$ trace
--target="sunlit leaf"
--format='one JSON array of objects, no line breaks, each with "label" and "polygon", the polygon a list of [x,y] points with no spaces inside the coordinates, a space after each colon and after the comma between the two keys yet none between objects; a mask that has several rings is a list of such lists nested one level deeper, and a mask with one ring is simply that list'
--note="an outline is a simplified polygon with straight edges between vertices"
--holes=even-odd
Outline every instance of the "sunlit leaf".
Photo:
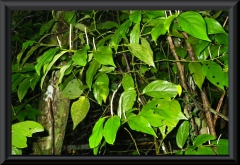
[{"label": "sunlit leaf", "polygon": [[176,139],[177,145],[179,148],[183,148],[184,145],[189,135],[189,127],[190,129],[189,121],[184,121],[179,127],[177,133]]},{"label": "sunlit leaf", "polygon": [[101,64],[106,65],[111,65],[115,67],[117,66],[114,63],[113,58],[113,54],[111,48],[106,46],[102,46],[102,47],[97,48],[97,50],[93,52],[93,55],[96,60]]},{"label": "sunlit leaf", "polygon": [[132,30],[130,34],[130,43],[139,43],[140,31],[140,24],[139,23],[135,24],[135,25]]},{"label": "sunlit leaf", "polygon": [[150,109],[148,110],[142,110],[138,115],[143,117],[154,127],[158,127],[162,125],[162,119],[159,114],[154,113],[154,111]]},{"label": "sunlit leaf", "polygon": [[117,132],[120,126],[120,117],[116,115],[112,117],[107,120],[104,126],[104,132],[103,134],[105,139],[107,143],[112,144],[114,144],[116,137]]},{"label": "sunlit leaf", "polygon": [[94,75],[98,72],[97,71],[101,66],[101,65],[98,61],[94,60],[90,63],[90,65],[87,71],[86,72],[86,82],[90,90],[91,90],[91,88],[93,80]]},{"label": "sunlit leaf", "polygon": [[132,11],[132,12],[129,17],[132,22],[136,23],[140,23],[141,22],[142,12],[140,11]]},{"label": "sunlit leaf", "polygon": [[103,117],[99,119],[95,124],[93,128],[92,133],[89,139],[89,144],[90,148],[94,148],[98,146],[102,139],[103,135],[103,124],[105,120],[105,117]]},{"label": "sunlit leaf", "polygon": [[208,34],[212,34],[223,33],[227,34],[226,33],[221,24],[217,21],[215,19],[206,17],[205,19],[204,17],[205,21],[206,21]]},{"label": "sunlit leaf", "polygon": [[198,147],[208,141],[213,140],[216,138],[212,135],[208,134],[200,134],[202,135],[199,135],[194,139],[193,144],[194,146]]},{"label": "sunlit leaf", "polygon": [[103,73],[105,74],[103,74],[97,78],[94,84],[93,85],[93,90],[94,96],[97,101],[99,105],[102,105],[102,101],[104,101],[106,103],[107,98],[109,93],[109,79],[107,75],[108,74]]},{"label": "sunlit leaf", "polygon": [[123,77],[122,81],[122,85],[125,91],[126,90],[132,88],[134,88],[134,82],[132,78],[129,74],[125,74]]}]

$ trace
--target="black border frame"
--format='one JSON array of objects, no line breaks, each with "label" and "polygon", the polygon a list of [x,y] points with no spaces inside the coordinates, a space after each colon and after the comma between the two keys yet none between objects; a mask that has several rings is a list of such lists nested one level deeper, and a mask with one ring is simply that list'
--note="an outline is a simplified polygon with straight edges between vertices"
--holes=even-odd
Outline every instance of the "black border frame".
[{"label": "black border frame", "polygon": [[[239,55],[237,38],[238,30],[238,4],[239,0],[207,0],[209,1],[201,0],[191,0],[193,1],[185,0],[182,1],[178,0],[149,0],[139,1],[127,0],[129,1],[121,0],[104,1],[96,0],[80,0],[76,1],[72,0],[61,0],[55,1],[51,0],[47,1],[31,0],[0,0],[0,164],[15,164],[19,163],[26,164],[41,164],[45,162],[62,164],[79,163],[85,163],[89,162],[99,163],[103,162],[107,164],[118,163],[125,161],[129,162],[144,163],[156,162],[161,163],[179,163],[183,162],[188,164],[193,163],[200,164],[198,163],[238,164],[238,145],[237,137],[238,133],[237,124],[238,109],[237,102],[237,89],[238,85],[237,80],[237,59]],[[230,93],[229,102],[229,128],[229,156],[129,156],[125,157],[121,156],[11,156],[11,127],[10,123],[11,119],[11,57],[11,10],[60,10],[108,10],[127,9],[132,10],[137,9],[141,9],[190,10],[229,10],[229,58],[229,95]]]}]

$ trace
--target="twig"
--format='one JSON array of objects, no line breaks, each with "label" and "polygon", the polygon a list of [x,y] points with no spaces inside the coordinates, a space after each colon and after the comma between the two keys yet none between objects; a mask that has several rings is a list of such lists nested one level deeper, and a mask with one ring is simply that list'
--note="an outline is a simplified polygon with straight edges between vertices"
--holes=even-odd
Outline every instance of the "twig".
[{"label": "twig", "polygon": [[[219,112],[223,101],[223,99],[225,95],[225,90],[222,94],[217,107],[216,112]],[[218,116],[221,116],[216,114],[215,114],[213,119],[213,123],[215,127],[216,126],[216,122],[218,118]]]},{"label": "twig", "polygon": [[139,155],[140,155],[136,142],[129,131],[124,127],[124,128],[129,134],[133,141],[137,151]]}]

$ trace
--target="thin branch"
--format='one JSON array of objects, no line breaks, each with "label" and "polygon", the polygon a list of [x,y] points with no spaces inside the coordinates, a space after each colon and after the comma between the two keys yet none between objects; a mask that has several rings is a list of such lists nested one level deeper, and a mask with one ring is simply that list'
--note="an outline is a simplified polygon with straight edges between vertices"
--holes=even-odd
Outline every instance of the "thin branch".
[{"label": "thin branch", "polygon": [[[223,101],[223,99],[225,95],[225,90],[222,94],[217,107],[216,112],[219,112]],[[216,122],[218,118],[219,115],[217,114],[215,114],[213,119],[213,123],[215,127],[216,126]]]},{"label": "thin branch", "polygon": [[140,156],[140,154],[135,140],[132,136],[130,132],[124,127],[124,128],[129,134],[133,141],[137,151]]}]

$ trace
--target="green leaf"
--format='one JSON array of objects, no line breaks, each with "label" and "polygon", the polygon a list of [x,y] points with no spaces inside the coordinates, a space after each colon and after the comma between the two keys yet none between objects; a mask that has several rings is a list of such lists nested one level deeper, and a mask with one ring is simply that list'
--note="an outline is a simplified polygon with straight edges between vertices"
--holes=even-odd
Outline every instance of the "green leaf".
[{"label": "green leaf", "polygon": [[129,74],[125,73],[127,74],[124,74],[122,81],[122,85],[125,91],[131,88],[134,88],[134,82],[132,78]]},{"label": "green leaf", "polygon": [[124,116],[128,110],[132,109],[133,106],[135,102],[136,98],[137,95],[135,90],[133,89],[129,89],[125,91],[121,94],[119,102],[118,113],[118,117],[119,115],[121,119],[122,115],[121,115],[123,112]]},{"label": "green leaf", "polygon": [[35,45],[37,46],[32,46],[30,50],[28,51],[26,55],[23,59],[20,67],[22,67],[30,56],[32,55],[34,51],[40,47],[39,45]]},{"label": "green leaf", "polygon": [[111,21],[107,21],[102,23],[97,24],[97,29],[111,29],[115,27],[118,27],[118,24],[115,22]]},{"label": "green leaf", "polygon": [[46,76],[52,67],[55,62],[64,54],[68,51],[61,51],[61,52],[54,56],[53,60],[50,62],[46,69],[45,73],[42,78],[41,81],[40,86],[42,89],[43,83],[44,81]]},{"label": "green leaf", "polygon": [[99,47],[104,46],[105,42],[110,39],[114,36],[114,34],[110,34],[106,36],[100,40],[98,42],[96,45],[96,47]]},{"label": "green leaf", "polygon": [[140,31],[140,23],[139,23],[135,24],[135,25],[132,30],[130,34],[130,43],[139,43]]},{"label": "green leaf", "polygon": [[155,66],[153,59],[153,53],[151,48],[146,46],[147,45],[143,45],[144,42],[144,44],[148,41],[144,41],[146,40],[144,39],[141,40],[142,44],[142,45],[136,43],[132,43],[128,44],[128,47],[131,53],[142,61],[149,65],[150,66],[156,67]]},{"label": "green leaf", "polygon": [[27,140],[26,136],[23,135],[19,133],[12,133],[12,145],[18,148],[26,148],[27,146]]},{"label": "green leaf", "polygon": [[29,84],[31,77],[27,77],[29,78],[25,78],[19,85],[18,91],[17,92],[20,103],[24,97],[25,96],[27,92],[30,87],[30,82]]},{"label": "green leaf", "polygon": [[101,140],[103,136],[103,124],[105,120],[105,117],[103,117],[99,119],[95,124],[93,128],[92,134],[91,135],[89,139],[89,144],[90,148],[94,148],[98,146],[101,141]]},{"label": "green leaf", "polygon": [[162,119],[160,115],[159,114],[155,114],[153,110],[149,109],[150,110],[145,110],[139,111],[141,112],[137,115],[144,117],[151,125],[151,126],[155,127],[159,127],[159,126],[163,125],[161,121],[162,121]]},{"label": "green leaf", "polygon": [[140,11],[133,11],[130,15],[129,17],[132,22],[136,23],[136,24],[141,22],[142,12]]},{"label": "green leaf", "polygon": [[223,90],[224,90],[224,74],[222,69],[220,65],[212,61],[204,61],[206,62],[202,62],[202,71],[203,73],[209,81]]},{"label": "green leaf", "polygon": [[185,155],[198,155],[197,151],[189,149],[188,148],[185,152]]},{"label": "green leaf", "polygon": [[144,117],[135,115],[130,115],[132,116],[129,116],[128,120],[128,124],[131,129],[136,131],[146,133],[154,136],[157,137],[157,136],[150,124]]},{"label": "green leaf", "polygon": [[215,36],[215,40],[218,44],[223,45],[224,45],[228,46],[228,34],[224,34],[223,33],[219,34],[216,34]]},{"label": "green leaf", "polygon": [[75,28],[80,30],[85,33],[85,27],[86,29],[86,30],[88,33],[89,31],[91,35],[94,33],[90,32],[90,31],[88,27],[85,25],[81,23],[77,23],[75,26]]},{"label": "green leaf", "polygon": [[90,63],[90,65],[87,71],[86,72],[86,82],[91,92],[91,88],[93,80],[94,75],[98,72],[97,71],[101,66],[101,65],[98,61],[94,60]]},{"label": "green leaf", "polygon": [[158,104],[160,104],[165,100],[161,99],[158,99],[154,98],[150,101],[146,103],[148,104],[145,104],[142,108],[142,110],[148,110],[154,108],[156,108]]},{"label": "green leaf", "polygon": [[50,49],[48,51],[44,52],[44,54],[37,59],[37,63],[35,67],[37,74],[40,75],[40,71],[43,66],[44,65],[50,62],[50,60],[51,62],[53,58],[56,53],[59,49],[60,48],[54,48]]},{"label": "green leaf", "polygon": [[185,58],[185,57],[187,54],[187,50],[185,48],[175,47],[174,48],[178,56],[182,57],[180,58]]},{"label": "green leaf", "polygon": [[72,64],[72,60],[70,60],[70,62],[69,60],[67,64],[64,64],[64,66],[61,66],[60,72],[59,75],[60,73],[58,81],[56,85],[60,85],[58,84],[62,83],[62,80],[64,76],[67,69],[70,68],[71,68]]},{"label": "green leaf", "polygon": [[212,148],[207,146],[200,146],[197,151],[198,155],[216,155]]},{"label": "green leaf", "polygon": [[205,77],[203,73],[201,64],[197,63],[189,63],[188,66],[189,70],[192,75],[195,82],[199,88],[201,91],[202,89],[202,85],[204,81]]},{"label": "green leaf", "polygon": [[151,34],[151,36],[155,43],[157,43],[157,40],[160,35],[164,35],[166,33],[166,29],[165,29],[163,24],[159,24],[159,25],[152,29]]},{"label": "green leaf", "polygon": [[199,147],[200,146],[206,142],[212,140],[216,139],[215,138],[213,135],[207,134],[202,134],[200,135],[199,135],[194,139],[193,143],[195,147]]},{"label": "green leaf", "polygon": [[105,74],[103,74],[97,78],[93,86],[94,91],[93,89],[94,96],[97,101],[99,105],[102,105],[102,102],[103,100],[105,104],[109,93],[109,79],[107,75],[108,74],[103,73]]},{"label": "green leaf", "polygon": [[145,13],[148,17],[154,19],[152,18],[160,17],[164,17],[165,15],[164,10],[149,10],[145,11]]},{"label": "green leaf", "polygon": [[210,41],[212,41],[208,38],[207,34],[206,25],[204,20],[200,14],[196,12],[191,11],[187,11],[179,15],[178,20],[180,25],[182,29],[182,30],[195,37],[203,40]]},{"label": "green leaf", "polygon": [[115,70],[115,67],[110,67],[102,65],[101,69],[99,69],[99,72],[105,73],[109,73]]},{"label": "green leaf", "polygon": [[195,50],[196,57],[197,56],[199,56],[207,47],[210,43],[206,41],[202,40],[199,40],[199,43],[196,45],[194,50]]},{"label": "green leaf", "polygon": [[156,80],[152,82],[146,86],[143,90],[143,94],[145,94],[152,97],[159,98],[164,98],[175,97],[178,93],[178,87],[177,85],[167,81],[161,80]]},{"label": "green leaf", "polygon": [[167,17],[164,23],[164,26],[165,28],[168,32],[169,34],[169,29],[172,22],[177,16],[178,18],[178,14],[177,13],[173,15]]},{"label": "green leaf", "polygon": [[185,121],[179,126],[176,137],[177,146],[182,149],[189,135],[189,127],[190,129],[189,121]]},{"label": "green leaf", "polygon": [[227,34],[219,22],[214,19],[210,18],[206,18],[208,17],[204,18],[205,20],[206,21],[208,34],[214,34],[223,33]]},{"label": "green leaf", "polygon": [[78,51],[76,51],[72,57],[72,59],[74,62],[75,63],[80,66],[85,66],[87,62],[87,53],[89,46],[87,46],[83,49]]},{"label": "green leaf", "polygon": [[22,150],[12,145],[12,147],[11,154],[14,155],[22,155]]},{"label": "green leaf", "polygon": [[213,145],[217,145],[216,150],[219,156],[220,155],[229,155],[229,146],[228,148],[229,144],[228,139],[218,139],[220,140],[216,140],[212,142]]},{"label": "green leaf", "polygon": [[104,133],[103,134],[105,139],[107,143],[112,144],[114,144],[116,137],[117,132],[120,126],[120,120],[119,116],[116,115],[112,117],[107,120],[104,126],[104,131],[103,131]]},{"label": "green leaf", "polygon": [[16,75],[15,73],[12,77],[12,92],[15,91],[17,87],[22,81],[26,76],[25,75],[16,73]]},{"label": "green leaf", "polygon": [[89,99],[84,96],[81,96],[78,101],[73,102],[72,106],[71,107],[71,115],[73,123],[73,131],[79,123],[85,118],[89,110],[90,106],[90,104]]},{"label": "green leaf", "polygon": [[76,20],[76,11],[66,11],[63,13],[64,15],[65,20],[69,23],[74,24],[75,24]]},{"label": "green leaf", "polygon": [[96,60],[101,64],[106,65],[111,65],[115,67],[117,66],[115,65],[113,60],[112,51],[110,47],[106,46],[102,46],[102,47],[97,48],[97,50],[93,52],[93,55]]},{"label": "green leaf", "polygon": [[69,81],[65,88],[63,90],[63,95],[69,99],[75,99],[79,97],[80,97],[83,92],[83,90],[79,87],[84,84],[82,82],[80,79],[74,79],[70,81]]}]

